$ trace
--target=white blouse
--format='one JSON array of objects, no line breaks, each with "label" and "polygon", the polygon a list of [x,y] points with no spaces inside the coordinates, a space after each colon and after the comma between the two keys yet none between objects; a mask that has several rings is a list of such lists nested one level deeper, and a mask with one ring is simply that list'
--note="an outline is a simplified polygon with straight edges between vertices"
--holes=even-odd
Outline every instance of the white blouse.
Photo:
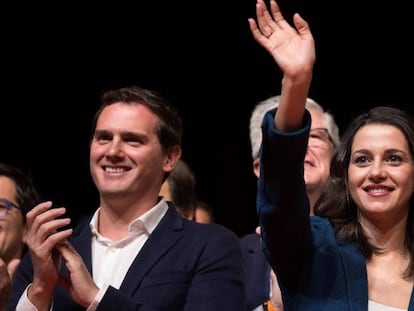
[{"label": "white blouse", "polygon": [[407,309],[404,309],[396,308],[382,304],[369,300],[368,303],[368,311],[407,311]]}]

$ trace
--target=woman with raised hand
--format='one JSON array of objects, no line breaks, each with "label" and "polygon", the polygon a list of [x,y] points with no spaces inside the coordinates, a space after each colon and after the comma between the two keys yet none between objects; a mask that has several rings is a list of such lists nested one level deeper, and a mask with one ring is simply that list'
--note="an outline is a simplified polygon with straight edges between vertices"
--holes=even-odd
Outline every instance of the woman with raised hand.
[{"label": "woman with raised hand", "polygon": [[413,286],[414,282],[414,225],[414,209],[412,197],[414,189],[414,125],[410,116],[400,109],[389,107],[376,107],[354,119],[342,136],[341,144],[331,166],[331,180],[326,191],[315,208],[315,216],[309,216],[310,206],[303,177],[304,163],[312,117],[304,107],[310,86],[315,58],[314,40],[307,22],[297,12],[293,18],[293,27],[285,20],[276,2],[271,0],[269,13],[263,0],[257,0],[257,20],[248,19],[254,39],[270,53],[283,73],[280,102],[279,107],[268,112],[263,119],[263,141],[261,151],[257,206],[265,255],[277,276],[283,299],[284,310],[353,310],[414,310]]}]

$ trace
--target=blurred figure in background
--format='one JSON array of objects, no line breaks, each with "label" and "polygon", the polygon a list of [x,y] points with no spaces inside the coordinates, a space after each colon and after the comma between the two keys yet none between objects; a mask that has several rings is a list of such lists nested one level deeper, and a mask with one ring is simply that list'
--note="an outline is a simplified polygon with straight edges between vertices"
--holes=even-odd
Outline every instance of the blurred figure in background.
[{"label": "blurred figure in background", "polygon": [[164,182],[161,188],[160,195],[164,197],[165,200],[173,202],[178,211],[187,219],[202,223],[214,223],[214,212],[211,206],[205,201],[199,200],[196,191],[196,178],[194,173],[188,164],[181,158],[177,163],[176,167],[171,171],[168,177]]},{"label": "blurred figure in background", "polygon": [[6,163],[0,163],[0,310],[4,310],[9,294],[14,273],[23,255],[27,251],[26,244],[26,213],[42,200],[39,193],[31,177],[16,166]]},{"label": "blurred figure in background", "polygon": [[196,205],[195,212],[195,221],[201,223],[213,223],[215,222],[215,218],[214,211],[211,205],[205,201],[201,200],[198,200]]}]

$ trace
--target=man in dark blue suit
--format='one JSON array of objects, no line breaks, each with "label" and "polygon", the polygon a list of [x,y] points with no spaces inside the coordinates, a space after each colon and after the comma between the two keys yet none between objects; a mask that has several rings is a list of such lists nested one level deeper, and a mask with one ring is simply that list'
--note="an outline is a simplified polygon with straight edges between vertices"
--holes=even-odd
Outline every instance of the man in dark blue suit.
[{"label": "man in dark blue suit", "polygon": [[184,219],[171,204],[158,195],[162,184],[181,157],[182,124],[176,109],[158,93],[138,87],[128,87],[109,91],[103,94],[101,107],[94,118],[92,139],[90,146],[90,173],[99,192],[100,206],[92,215],[80,221],[74,230],[68,227],[70,219],[65,216],[65,208],[52,207],[52,202],[43,202],[35,207],[27,214],[28,244],[30,254],[23,259],[13,281],[12,294],[8,304],[8,310],[150,310],[235,310],[246,310],[244,276],[240,244],[236,234],[217,224],[201,224]]}]

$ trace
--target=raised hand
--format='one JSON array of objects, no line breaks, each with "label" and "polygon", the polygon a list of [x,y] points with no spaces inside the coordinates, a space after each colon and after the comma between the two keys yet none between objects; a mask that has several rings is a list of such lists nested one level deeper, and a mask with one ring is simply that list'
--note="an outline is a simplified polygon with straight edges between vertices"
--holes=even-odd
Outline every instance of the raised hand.
[{"label": "raised hand", "polygon": [[278,5],[275,0],[270,0],[270,13],[263,0],[257,0],[256,9],[257,21],[251,18],[248,20],[254,39],[271,54],[273,58],[283,73],[282,86],[279,106],[275,116],[275,128],[281,131],[293,131],[300,127],[302,123],[306,100],[309,90],[312,78],[312,73],[315,60],[315,46],[313,37],[307,22],[296,12],[293,17],[295,29],[285,20]]},{"label": "raised hand", "polygon": [[257,23],[252,17],[248,19],[252,34],[255,40],[270,53],[278,65],[285,75],[293,75],[304,70],[312,71],[315,60],[315,55],[314,40],[307,22],[296,12],[293,18],[295,28],[290,25],[284,18],[276,1],[270,0],[270,13],[263,0],[258,0],[256,6]]}]

